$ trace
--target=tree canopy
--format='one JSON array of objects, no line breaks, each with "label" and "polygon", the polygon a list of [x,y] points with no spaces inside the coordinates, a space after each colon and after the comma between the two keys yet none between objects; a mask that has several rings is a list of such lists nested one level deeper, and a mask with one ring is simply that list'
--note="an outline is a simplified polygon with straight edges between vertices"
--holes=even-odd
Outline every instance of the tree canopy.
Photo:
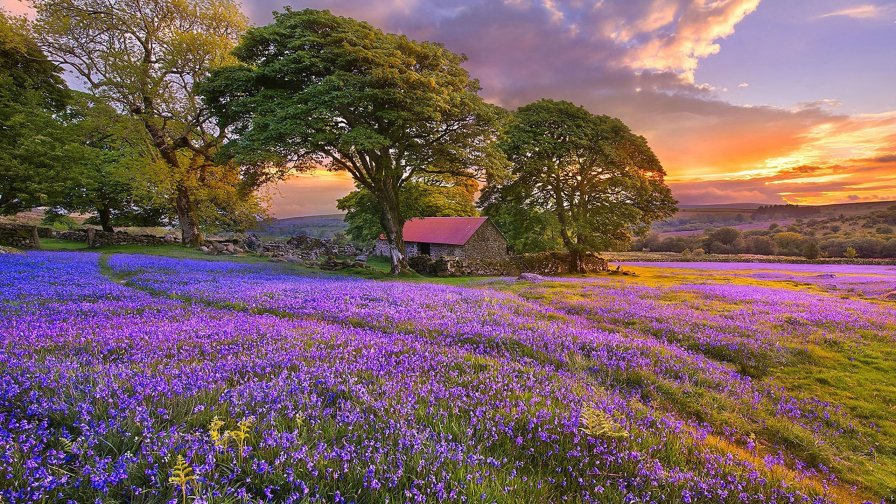
[{"label": "tree canopy", "polygon": [[[601,250],[630,241],[632,235],[645,232],[654,220],[673,215],[676,203],[664,181],[665,172],[644,138],[635,134],[620,120],[606,116],[592,114],[583,108],[564,101],[541,100],[518,109],[499,144],[511,165],[511,173],[503,183],[492,185],[482,202],[488,215],[495,215],[507,225],[526,233],[507,233],[518,242],[547,242],[555,229],[561,243],[571,254],[574,270],[578,270],[580,258],[584,252]],[[532,215],[541,217],[532,221]]]},{"label": "tree canopy", "polygon": [[60,75],[60,69],[48,59],[36,43],[23,18],[11,17],[0,11],[0,215],[13,214],[45,203],[63,189],[59,175],[66,163],[66,135],[61,124],[55,116],[63,112],[69,93]]},{"label": "tree canopy", "polygon": [[[248,23],[237,3],[231,0],[201,0],[188,2],[176,0],[33,0],[37,14],[36,27],[42,47],[51,58],[70,69],[87,83],[91,92],[140,120],[168,170],[161,174],[167,179],[171,203],[176,211],[184,243],[196,245],[202,240],[200,228],[202,206],[216,203],[214,198],[207,197],[216,180],[239,183],[253,179],[242,174],[236,166],[219,165],[214,157],[226,136],[226,130],[219,127],[195,92],[195,86],[212,68],[232,61],[230,52]],[[239,195],[251,197],[251,190],[244,190]],[[207,175],[213,171],[219,175],[210,179]]]},{"label": "tree canopy", "polygon": [[479,85],[461,65],[464,58],[435,43],[413,41],[404,36],[385,33],[366,23],[316,10],[286,11],[275,14],[274,23],[249,30],[233,53],[241,63],[214,71],[200,88],[217,116],[235,132],[235,138],[227,147],[227,152],[242,165],[267,167],[271,171],[312,169],[319,166],[348,171],[361,188],[369,192],[380,205],[380,226],[390,241],[393,273],[406,267],[402,229],[406,217],[402,213],[401,197],[408,183],[424,173],[469,177],[498,165],[496,151],[492,148],[498,111],[478,97]]}]

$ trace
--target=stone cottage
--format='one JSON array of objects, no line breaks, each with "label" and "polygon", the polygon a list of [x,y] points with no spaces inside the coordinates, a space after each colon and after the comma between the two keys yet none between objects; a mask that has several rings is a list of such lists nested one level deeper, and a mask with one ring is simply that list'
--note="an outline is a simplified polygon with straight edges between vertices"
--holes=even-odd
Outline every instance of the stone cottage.
[{"label": "stone cottage", "polygon": [[[508,244],[504,236],[487,217],[429,217],[412,219],[406,222],[403,229],[407,258],[425,254],[435,258],[443,256],[452,256],[464,259],[500,259],[508,256]],[[376,244],[374,255],[389,256],[389,247],[385,236],[381,235]]]}]

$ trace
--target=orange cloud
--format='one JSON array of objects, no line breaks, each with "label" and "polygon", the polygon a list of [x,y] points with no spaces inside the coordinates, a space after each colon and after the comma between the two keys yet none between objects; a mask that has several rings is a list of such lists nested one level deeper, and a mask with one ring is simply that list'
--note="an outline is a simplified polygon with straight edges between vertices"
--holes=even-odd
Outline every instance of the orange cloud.
[{"label": "orange cloud", "polygon": [[336,206],[336,200],[344,196],[354,189],[354,184],[350,176],[345,172],[333,172],[325,170],[317,170],[313,172],[296,175],[279,184],[271,186],[265,188],[263,193],[269,200],[273,216],[282,218],[287,217],[338,213]]}]

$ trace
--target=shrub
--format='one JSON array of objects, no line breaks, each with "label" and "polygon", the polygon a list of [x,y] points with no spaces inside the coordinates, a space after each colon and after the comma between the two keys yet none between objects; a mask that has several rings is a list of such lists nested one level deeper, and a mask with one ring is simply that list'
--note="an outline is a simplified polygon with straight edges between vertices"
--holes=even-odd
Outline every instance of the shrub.
[{"label": "shrub", "polygon": [[814,260],[818,258],[820,254],[819,248],[816,242],[810,241],[805,248],[803,253],[804,257],[810,260]]},{"label": "shrub", "polygon": [[753,254],[764,255],[775,255],[776,251],[775,243],[769,238],[765,236],[750,236],[746,242],[746,247],[749,252]]},{"label": "shrub", "polygon": [[805,239],[801,234],[794,232],[788,231],[775,234],[773,238],[782,255],[801,255],[801,252],[805,245]]},{"label": "shrub", "polygon": [[856,249],[850,246],[845,251],[843,255],[847,258],[853,258],[857,257],[858,253],[857,253]]},{"label": "shrub", "polygon": [[66,213],[59,212],[50,210],[46,213],[41,222],[42,225],[51,227],[57,230],[70,230],[78,227],[78,223]]},{"label": "shrub", "polygon": [[892,238],[881,248],[881,256],[885,258],[896,258],[896,238]]}]

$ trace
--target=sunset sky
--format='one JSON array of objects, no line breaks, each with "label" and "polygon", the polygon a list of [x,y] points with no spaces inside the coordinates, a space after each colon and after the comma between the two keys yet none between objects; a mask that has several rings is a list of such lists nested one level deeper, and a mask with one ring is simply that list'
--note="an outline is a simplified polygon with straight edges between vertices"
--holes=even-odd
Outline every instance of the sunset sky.
[{"label": "sunset sky", "polygon": [[[511,109],[542,97],[571,100],[595,112],[619,117],[647,138],[668,172],[668,181],[682,204],[740,202],[813,204],[896,199],[896,0],[872,2],[837,0],[369,0],[244,0],[244,9],[255,24],[270,22],[271,12],[285,5],[331,9],[335,13],[363,19],[383,29],[437,42],[469,56],[468,69],[482,84],[485,99]],[[353,188],[350,179],[342,174],[306,175],[279,185],[271,199],[277,217],[334,212],[336,199]],[[17,0],[0,0],[0,5],[13,12],[24,12],[26,6]]]}]

